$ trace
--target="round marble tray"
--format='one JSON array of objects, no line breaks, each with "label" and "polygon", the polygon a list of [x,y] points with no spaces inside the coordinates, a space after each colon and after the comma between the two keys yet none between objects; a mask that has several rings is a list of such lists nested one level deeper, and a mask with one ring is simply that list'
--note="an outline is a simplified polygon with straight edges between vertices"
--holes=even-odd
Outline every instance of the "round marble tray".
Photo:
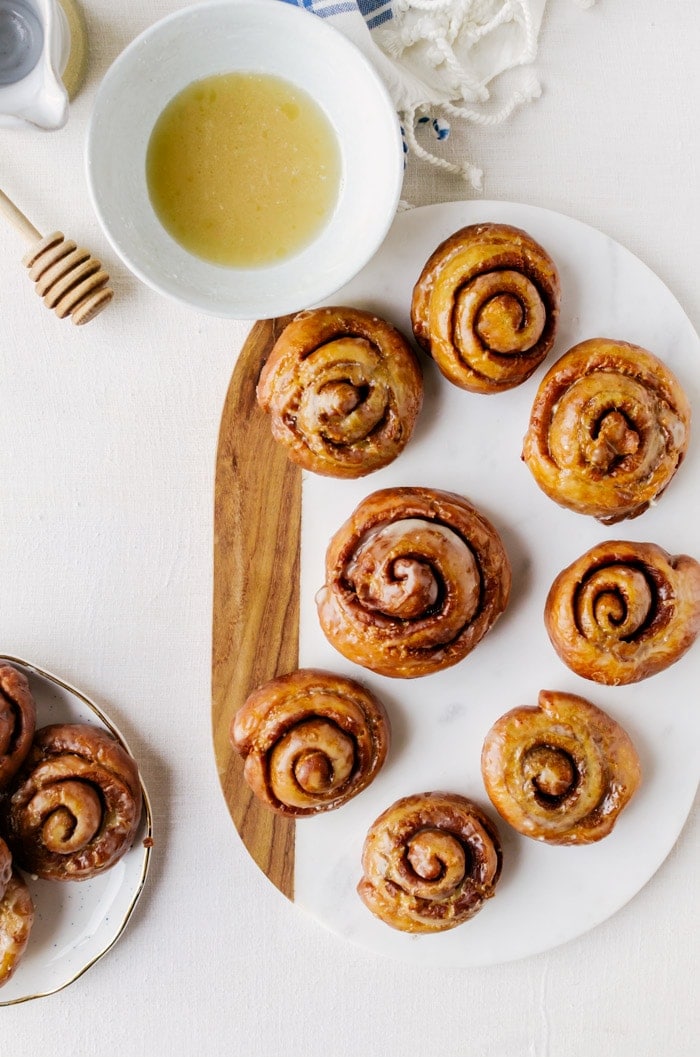
[{"label": "round marble tray", "polygon": [[[559,265],[562,282],[562,317],[556,345],[547,362],[520,388],[492,397],[470,394],[450,386],[424,356],[426,400],[414,439],[394,464],[357,482],[301,475],[300,573],[293,544],[276,558],[269,597],[284,592],[290,621],[298,604],[298,652],[293,630],[270,660],[279,672],[295,666],[320,666],[359,678],[383,697],[392,718],[393,742],[387,764],[370,788],[340,810],[293,824],[263,815],[254,835],[250,801],[225,738],[231,716],[253,684],[274,673],[259,663],[235,675],[236,650],[214,649],[214,722],[215,748],[225,795],[238,830],[258,864],[281,890],[338,934],[371,950],[426,965],[475,966],[503,962],[543,951],[583,933],[616,912],[648,881],[673,846],[692,804],[700,771],[700,718],[695,705],[700,674],[700,644],[669,670],[632,687],[602,687],[577,677],[560,662],[549,644],[541,617],[547,591],[556,573],[597,541],[615,538],[656,542],[673,553],[697,551],[699,450],[693,440],[686,461],[660,502],[638,519],[609,528],[560,508],[543,495],[519,456],[536,387],[548,365],[577,341],[596,336],[619,338],[645,346],[664,359],[678,376],[696,410],[700,405],[700,341],[672,294],[644,264],[610,238],[570,218],[535,207],[482,201],[424,207],[400,214],[377,256],[332,302],[371,309],[408,332],[411,290],[425,260],[442,239],[467,223],[502,221],[524,228],[544,245]],[[520,704],[534,704],[543,687],[578,693],[606,710],[626,727],[639,750],[645,775],[642,788],[607,840],[584,848],[553,848],[519,836],[501,821],[505,867],[495,898],[471,921],[445,934],[415,937],[395,932],[371,915],[356,895],[363,838],[373,819],[399,796],[439,788],[475,798],[499,821],[483,789],[479,763],[484,734],[499,715]],[[395,485],[426,485],[463,493],[495,523],[510,555],[515,576],[509,610],[471,656],[448,671],[411,681],[385,679],[352,665],[335,652],[319,630],[313,598],[323,579],[323,561],[328,539],[364,496],[377,489]],[[276,628],[249,590],[241,635],[253,636],[262,657]],[[215,563],[215,642],[217,605],[234,596],[223,551],[227,538],[220,508]],[[265,549],[265,538],[249,507],[239,530],[255,536],[248,581],[265,589],[256,564]],[[298,517],[292,486],[267,504],[267,516],[281,526]],[[271,462],[252,504],[263,505],[274,476]],[[249,362],[249,379],[235,378],[238,394],[253,393],[256,365]],[[225,412],[218,454],[229,454]],[[252,403],[246,429],[250,437],[258,425]]]},{"label": "round marble tray", "polygon": [[[45,881],[25,875],[35,906],[35,919],[27,948],[13,976],[0,990],[0,1007],[46,996],[62,989],[75,981],[113,946],[124,931],[143,889],[150,861],[152,838],[152,814],[147,792],[142,781],[143,809],[141,824],[132,847],[120,861],[103,874],[86,881],[71,883]],[[123,737],[111,721],[91,700],[56,676],[17,658],[0,655],[0,663],[8,663],[26,673],[37,708],[37,728],[56,722],[85,722],[105,728],[128,748]]]}]

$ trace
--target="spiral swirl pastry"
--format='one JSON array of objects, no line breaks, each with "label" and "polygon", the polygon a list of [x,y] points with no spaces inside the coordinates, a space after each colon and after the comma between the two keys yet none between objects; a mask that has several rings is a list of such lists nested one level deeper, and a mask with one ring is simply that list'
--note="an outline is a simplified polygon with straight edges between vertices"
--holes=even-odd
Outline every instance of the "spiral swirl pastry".
[{"label": "spiral swirl pastry", "polygon": [[545,623],[551,641],[560,658],[578,675],[609,686],[636,682],[660,672],[678,660],[691,646],[700,632],[700,563],[686,555],[672,556],[656,544],[610,541],[593,547],[560,573],[550,588],[545,607]]},{"label": "spiral swirl pastry", "polygon": [[113,866],[131,846],[140,821],[142,802],[140,778],[134,760],[116,739],[99,727],[80,723],[48,725],[37,732],[30,754],[18,778],[17,784],[5,807],[5,835],[17,865],[31,873],[48,880],[85,880]]},{"label": "spiral swirl pastry", "polygon": [[578,695],[542,690],[536,707],[519,707],[501,716],[487,734],[482,751],[482,774],[488,795],[501,817],[523,835],[555,845],[585,845],[601,840],[610,833],[620,813],[638,788],[641,778],[639,758],[627,733],[609,715]]},{"label": "spiral swirl pastry", "polygon": [[411,436],[423,399],[422,373],[415,353],[403,335],[391,324],[370,313],[347,307],[313,309],[298,314],[281,333],[260,375],[256,396],[261,409],[270,414],[273,437],[286,447],[288,458],[306,469],[322,475],[343,478],[359,478],[388,464],[400,454]]},{"label": "spiral swirl pastry", "polygon": [[496,826],[474,802],[460,795],[440,792],[430,792],[401,798],[381,814],[371,826],[365,839],[362,857],[363,876],[356,891],[373,914],[395,929],[411,933],[429,933],[446,931],[472,918],[493,895],[502,869],[501,844]]},{"label": "spiral swirl pastry", "polygon": [[544,249],[523,230],[503,224],[485,223],[462,228],[440,244],[427,261],[413,291],[411,318],[416,341],[434,359],[443,376],[460,388],[486,394],[513,388],[527,379],[547,355],[554,341],[559,312],[560,284],[556,266]]},{"label": "spiral swirl pastry", "polygon": [[486,634],[507,604],[511,582],[510,564],[499,535],[487,519],[461,495],[425,488],[393,488],[376,491],[364,500],[330,541],[326,556],[326,582],[315,598],[322,630],[333,646],[348,659],[378,673],[399,678],[412,678],[447,668],[464,658]]},{"label": "spiral swirl pastry", "polygon": [[558,504],[610,524],[642,514],[665,490],[684,457],[689,442],[690,406],[679,382],[663,362],[644,349],[624,342],[598,338],[579,343],[554,364],[543,380],[536,395],[522,455],[539,487]]},{"label": "spiral swirl pastry", "polygon": [[383,705],[373,694],[354,680],[317,669],[301,669],[274,679],[254,691],[235,715],[231,730],[231,743],[245,759],[244,776],[253,792],[279,814],[301,817],[336,809],[367,787],[384,763],[389,743],[389,722]]},{"label": "spiral swirl pastry", "polygon": [[26,675],[8,664],[0,664],[0,791],[8,787],[30,750],[35,730],[36,720],[36,708]]},{"label": "spiral swirl pastry", "polygon": [[15,971],[26,948],[34,919],[34,907],[28,887],[19,873],[13,870],[6,886],[4,893],[0,898],[0,987],[7,983]]}]

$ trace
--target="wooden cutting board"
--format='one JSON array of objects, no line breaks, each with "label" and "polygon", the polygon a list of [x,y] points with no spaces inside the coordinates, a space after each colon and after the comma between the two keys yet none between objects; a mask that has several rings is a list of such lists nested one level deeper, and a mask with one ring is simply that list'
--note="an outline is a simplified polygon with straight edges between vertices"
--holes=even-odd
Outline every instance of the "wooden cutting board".
[{"label": "wooden cutting board", "polygon": [[288,898],[293,899],[294,863],[294,821],[277,815],[255,798],[244,781],[242,759],[232,748],[228,737],[232,718],[251,690],[267,680],[298,667],[301,470],[288,460],[283,449],[272,437],[269,420],[257,405],[255,391],[260,371],[279,333],[291,317],[256,322],[242,349],[227,392],[219,432],[215,480],[212,690],[212,725],[215,757],[223,793],[234,823],[250,855],[266,875]]}]

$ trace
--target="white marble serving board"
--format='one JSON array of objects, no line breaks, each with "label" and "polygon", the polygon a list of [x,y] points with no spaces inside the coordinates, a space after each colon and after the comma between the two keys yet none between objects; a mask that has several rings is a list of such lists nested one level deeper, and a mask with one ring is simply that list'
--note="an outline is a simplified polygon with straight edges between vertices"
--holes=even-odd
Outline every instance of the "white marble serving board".
[{"label": "white marble serving board", "polygon": [[[598,335],[642,344],[665,360],[683,384],[696,411],[700,408],[700,341],[670,291],[641,261],[604,234],[565,216],[531,206],[479,201],[428,206],[400,214],[376,258],[330,302],[374,310],[408,333],[411,290],[427,257],[441,240],[465,224],[491,220],[515,224],[539,240],[557,262],[562,280],[561,323],[553,352],[528,382],[509,392],[490,397],[466,393],[448,384],[424,355],[426,400],[414,437],[396,463],[359,481],[339,481],[303,474],[299,666],[321,666],[358,678],[384,698],[391,717],[394,738],[385,768],[368,789],[340,810],[297,823],[296,832],[295,901],[344,937],[374,951],[424,965],[475,966],[503,962],[543,951],[577,936],[609,917],[637,893],[669,854],[691,807],[700,770],[700,642],[670,670],[631,687],[605,688],[574,675],[556,658],[541,619],[546,593],[556,573],[595,543],[614,538],[655,542],[673,553],[686,552],[700,558],[699,445],[695,437],[685,462],[660,502],[638,519],[609,528],[558,507],[540,491],[519,456],[536,387],[548,366],[576,342]],[[497,819],[482,785],[479,762],[484,735],[499,715],[520,704],[535,704],[541,688],[560,689],[587,697],[622,723],[638,747],[644,771],[643,786],[609,838],[586,848],[553,848],[521,837],[501,822],[505,868],[495,897],[472,921],[444,934],[414,937],[396,932],[371,915],[356,894],[363,840],[371,821],[399,796],[434,789],[460,792],[478,801]],[[346,661],[325,640],[317,620],[313,597],[323,582],[324,553],[329,539],[362,498],[377,489],[398,484],[438,487],[464,494],[492,520],[502,536],[513,565],[513,591],[507,612],[471,655],[449,671],[410,681],[379,677]]]}]

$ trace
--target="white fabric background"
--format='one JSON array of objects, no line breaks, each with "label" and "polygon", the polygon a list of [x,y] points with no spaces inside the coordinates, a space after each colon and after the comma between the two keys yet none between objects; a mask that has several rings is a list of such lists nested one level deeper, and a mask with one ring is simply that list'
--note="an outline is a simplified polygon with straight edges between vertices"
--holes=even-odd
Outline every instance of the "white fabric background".
[{"label": "white fabric background", "polygon": [[[137,754],[154,803],[157,839],[150,882],[129,928],[114,950],[72,987],[52,997],[0,1011],[1,1057],[209,1054],[214,1057],[348,1057],[361,1054],[503,1057],[585,1057],[596,1052],[624,1057],[688,1057],[698,1051],[700,1020],[697,983],[699,816],[695,810],[671,856],[647,887],[618,916],[568,946],[522,962],[480,971],[423,971],[374,957],[341,942],[284,900],[258,871],[239,842],[220,793],[209,739],[212,497],[218,424],[228,381],[248,325],[203,318],[160,299],[130,276],[108,248],[87,202],[82,157],[84,134],[94,92],[105,69],[136,33],[180,4],[167,0],[85,0],[92,49],[89,78],[62,132],[0,131],[0,183],[42,230],[61,227],[102,255],[115,283],[117,302],[98,320],[79,331],[43,310],[21,269],[22,241],[1,222],[0,326],[0,647],[56,672],[91,694],[121,726]],[[601,0],[588,12],[567,0],[548,0],[537,65],[544,95],[497,128],[454,131],[445,149],[468,156],[485,170],[484,196],[546,205],[599,227],[633,250],[662,277],[700,328],[697,100],[700,96],[700,9],[694,0]],[[459,179],[410,163],[403,196],[417,204],[470,194]]]}]

